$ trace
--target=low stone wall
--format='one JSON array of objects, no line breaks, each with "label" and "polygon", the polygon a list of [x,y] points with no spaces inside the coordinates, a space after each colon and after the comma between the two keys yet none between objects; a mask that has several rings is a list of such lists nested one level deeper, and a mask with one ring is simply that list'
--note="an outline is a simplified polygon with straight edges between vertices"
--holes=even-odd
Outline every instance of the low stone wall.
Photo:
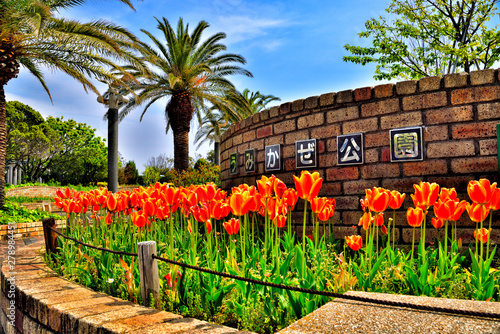
[{"label": "low stone wall", "polygon": [[[15,240],[16,239],[27,237],[34,237],[43,235],[43,226],[42,222],[33,222],[31,223],[19,223],[8,225],[0,225],[0,240],[7,240],[11,234]],[[66,220],[56,220],[56,228],[61,228],[66,227]]]},{"label": "low stone wall", "polygon": [[[57,189],[62,188],[60,189],[65,189],[65,187],[41,186],[27,186],[25,187],[19,187],[8,189],[6,192],[6,196],[10,196],[12,197],[16,196],[35,197],[45,197],[52,198],[56,197],[56,193]],[[121,186],[117,189],[120,191],[131,191],[139,186]]]},{"label": "low stone wall", "polygon": [[6,333],[46,334],[65,333],[71,334],[75,333],[96,334],[125,333],[144,334],[151,333],[206,333],[210,334],[233,333],[245,333],[235,329],[209,323],[195,319],[183,317],[175,314],[141,306],[88,289],[57,276],[44,264],[38,253],[44,242],[40,241],[31,245],[15,249],[15,263],[4,261],[1,273],[0,322]]}]

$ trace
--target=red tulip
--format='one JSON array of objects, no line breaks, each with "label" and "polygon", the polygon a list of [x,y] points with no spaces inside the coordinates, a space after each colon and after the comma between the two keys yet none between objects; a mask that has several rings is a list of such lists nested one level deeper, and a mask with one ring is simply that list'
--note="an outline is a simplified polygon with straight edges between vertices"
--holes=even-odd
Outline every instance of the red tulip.
[{"label": "red tulip", "polygon": [[240,223],[238,219],[232,218],[228,221],[223,223],[223,225],[229,235],[233,235],[238,233],[240,225]]},{"label": "red tulip", "polygon": [[484,243],[488,242],[489,235],[490,231],[485,228],[481,229],[476,229],[474,232],[474,236],[476,240],[482,242],[480,243]]},{"label": "red tulip", "polygon": [[370,225],[372,222],[372,217],[370,212],[364,212],[362,217],[361,217],[358,225],[363,227],[364,230],[368,230]]},{"label": "red tulip", "polygon": [[470,181],[467,187],[467,191],[471,200],[475,203],[480,204],[484,204],[488,203],[493,193],[496,188],[497,183],[490,184],[490,181],[486,179],[481,179],[478,181]]},{"label": "red tulip", "polygon": [[423,211],[427,211],[427,209],[435,203],[438,197],[439,193],[439,185],[435,183],[421,182],[420,181],[419,185],[414,185],[415,192],[414,196],[413,193],[411,196],[413,200],[415,207],[421,208]]},{"label": "red tulip", "polygon": [[434,227],[434,228],[438,229],[442,227],[443,225],[444,227],[444,220],[440,218],[437,217],[433,217],[435,218],[432,218],[431,223]]},{"label": "red tulip", "polygon": [[382,212],[386,210],[389,205],[391,199],[391,195],[389,191],[385,189],[377,187],[373,187],[372,189],[366,189],[366,194],[365,198],[367,202],[367,205],[370,211],[377,212]]},{"label": "red tulip", "polygon": [[389,203],[389,207],[393,209],[399,209],[402,205],[404,201],[406,194],[402,194],[395,190],[394,190],[390,192],[391,198]]},{"label": "red tulip", "polygon": [[489,209],[483,205],[476,203],[467,203],[466,206],[470,219],[475,222],[479,222],[483,221],[487,217],[489,213]]},{"label": "red tulip", "polygon": [[275,222],[278,228],[281,228],[285,226],[287,220],[286,216],[282,215],[278,215],[275,220]]}]

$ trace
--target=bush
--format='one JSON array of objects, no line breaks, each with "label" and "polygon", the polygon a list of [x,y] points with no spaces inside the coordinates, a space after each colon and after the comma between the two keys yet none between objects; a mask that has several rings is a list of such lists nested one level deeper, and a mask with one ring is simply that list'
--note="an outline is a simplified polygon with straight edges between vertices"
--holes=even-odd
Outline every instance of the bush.
[{"label": "bush", "polygon": [[160,173],[156,167],[150,166],[146,168],[143,175],[143,179],[145,186],[152,185],[150,184],[154,184],[159,181],[160,181]]}]

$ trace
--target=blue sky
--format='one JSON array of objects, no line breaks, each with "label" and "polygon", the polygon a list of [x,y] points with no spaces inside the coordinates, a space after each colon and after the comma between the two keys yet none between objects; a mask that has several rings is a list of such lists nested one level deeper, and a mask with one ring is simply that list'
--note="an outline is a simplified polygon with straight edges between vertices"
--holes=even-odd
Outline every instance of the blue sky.
[{"label": "blue sky", "polygon": [[[246,67],[255,77],[233,76],[231,80],[241,92],[245,88],[278,97],[282,99],[274,105],[325,93],[381,84],[372,78],[374,66],[362,66],[343,62],[341,58],[349,53],[343,49],[344,44],[359,45],[368,45],[366,39],[360,40],[356,34],[364,30],[364,24],[369,18],[383,15],[388,1],[358,0],[287,0],[281,1],[201,0],[153,0],[133,1],[136,11],[116,1],[89,1],[86,5],[74,8],[61,14],[84,22],[94,19],[107,19],[128,28],[142,40],[148,42],[148,37],[139,30],[144,29],[160,37],[155,18],[165,17],[175,27],[180,16],[193,29],[199,21],[204,20],[210,24],[204,35],[209,36],[218,32],[226,32],[227,38],[222,42],[228,46],[228,52],[241,54],[247,61]],[[45,71],[46,81],[53,97],[53,105],[39,83],[22,68],[18,78],[10,81],[6,87],[7,100],[18,100],[33,107],[45,116],[63,117],[88,124],[97,130],[97,135],[107,138],[107,124],[103,119],[106,107],[96,102],[96,95],[85,92],[80,84],[62,73]],[[139,118],[143,109],[137,107],[119,126],[119,151],[126,160],[134,160],[140,172],[150,157],[165,153],[173,158],[172,132],[165,136],[164,110],[167,100],[158,102],[149,109],[140,123]],[[197,149],[193,142],[197,123],[192,123],[190,155],[205,155],[210,148],[207,143]],[[95,84],[104,93],[107,88],[104,84]]]}]

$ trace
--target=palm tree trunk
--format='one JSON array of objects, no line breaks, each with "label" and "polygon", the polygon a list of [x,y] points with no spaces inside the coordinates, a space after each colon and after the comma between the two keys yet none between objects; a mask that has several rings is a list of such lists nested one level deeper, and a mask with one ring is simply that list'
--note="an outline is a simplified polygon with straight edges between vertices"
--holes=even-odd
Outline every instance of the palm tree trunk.
[{"label": "palm tree trunk", "polygon": [[189,169],[189,139],[190,123],[194,114],[194,110],[191,102],[191,98],[189,94],[184,92],[184,93],[173,95],[166,107],[166,113],[174,135],[174,169],[180,172]]},{"label": "palm tree trunk", "polygon": [[6,101],[5,96],[4,85],[0,85],[0,210],[3,209],[4,204],[5,200],[5,164],[7,141],[6,115]]}]

